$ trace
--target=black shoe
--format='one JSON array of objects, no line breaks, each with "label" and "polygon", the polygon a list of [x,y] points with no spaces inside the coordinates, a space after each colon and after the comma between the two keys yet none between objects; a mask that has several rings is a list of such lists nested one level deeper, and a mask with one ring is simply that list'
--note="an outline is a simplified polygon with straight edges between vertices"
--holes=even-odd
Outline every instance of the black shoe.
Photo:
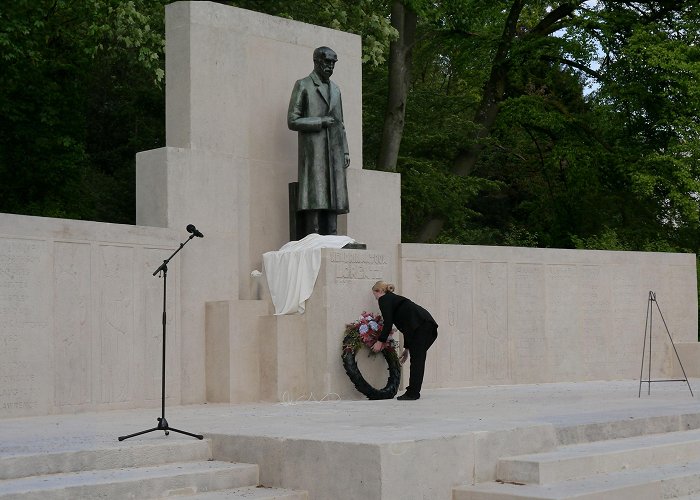
[{"label": "black shoe", "polygon": [[397,396],[397,400],[405,401],[408,400],[417,400],[421,397],[420,396],[419,394],[412,394],[407,392],[402,395],[398,397]]}]

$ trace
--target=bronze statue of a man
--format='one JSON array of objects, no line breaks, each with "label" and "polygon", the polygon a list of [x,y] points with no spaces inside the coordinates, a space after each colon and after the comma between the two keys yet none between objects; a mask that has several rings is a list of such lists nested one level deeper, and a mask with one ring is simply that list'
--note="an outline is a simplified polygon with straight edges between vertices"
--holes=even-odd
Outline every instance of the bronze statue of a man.
[{"label": "bronze statue of a man", "polygon": [[340,88],[330,80],[337,58],[336,52],[327,47],[319,47],[313,52],[314,70],[310,75],[296,82],[290,99],[287,121],[289,129],[298,131],[298,192],[297,209],[302,216],[300,222],[306,235],[313,233],[324,234],[337,234],[337,214],[348,213],[349,209],[345,169],[351,164],[343,118]]}]

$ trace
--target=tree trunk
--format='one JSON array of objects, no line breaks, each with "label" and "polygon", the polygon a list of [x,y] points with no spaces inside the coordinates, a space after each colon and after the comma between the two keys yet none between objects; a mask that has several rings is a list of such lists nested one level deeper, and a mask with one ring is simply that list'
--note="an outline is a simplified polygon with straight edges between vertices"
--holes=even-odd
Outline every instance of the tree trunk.
[{"label": "tree trunk", "polygon": [[[489,136],[498,115],[500,104],[504,97],[506,84],[510,67],[509,53],[513,40],[517,33],[517,24],[526,0],[515,0],[511,6],[491,69],[491,73],[482,93],[482,99],[473,120],[477,127],[477,132],[474,143],[471,147],[460,152],[453,163],[452,171],[457,175],[465,176],[470,174],[473,170],[474,166],[485,146],[483,140]],[[556,23],[572,13],[585,0],[577,0],[565,3],[550,12],[525,36],[530,37],[546,37],[556,30]]]},{"label": "tree trunk", "polygon": [[[485,146],[482,140],[490,135],[491,130],[498,114],[500,101],[503,99],[508,72],[510,66],[508,57],[512,41],[516,34],[517,22],[526,0],[515,0],[511,6],[491,68],[490,76],[485,84],[482,94],[482,98],[473,120],[478,128],[473,145],[459,153],[453,162],[452,171],[455,175],[468,176],[473,170],[474,166]],[[426,222],[418,233],[418,242],[426,242],[434,240],[439,234],[444,225],[444,220],[439,217],[435,217]]]},{"label": "tree trunk", "polygon": [[474,122],[477,126],[477,132],[473,146],[459,153],[454,162],[452,170],[456,175],[466,176],[472,172],[475,164],[484,148],[483,139],[489,136],[498,115],[499,106],[504,96],[506,83],[510,67],[509,54],[513,39],[516,35],[517,23],[526,0],[515,0],[511,6],[491,68],[490,76],[483,89],[481,102],[475,113]]},{"label": "tree trunk", "polygon": [[399,39],[390,43],[388,96],[377,166],[379,170],[395,172],[397,164],[398,155],[404,129],[406,104],[409,87],[413,45],[415,41],[417,14],[400,0],[394,0],[391,12],[391,24],[399,32]]},{"label": "tree trunk", "polygon": [[[471,174],[475,165],[486,146],[484,141],[491,133],[499,112],[500,103],[503,101],[508,74],[511,68],[510,51],[512,43],[517,33],[518,21],[525,4],[525,0],[514,0],[509,11],[491,68],[490,76],[485,84],[479,106],[476,111],[473,120],[477,127],[477,132],[472,145],[458,153],[452,165],[452,172],[457,175],[466,176]],[[547,14],[526,36],[535,37],[546,37],[556,30],[556,23],[573,12],[585,0],[576,0],[561,5]],[[418,241],[425,242],[434,240],[442,229],[445,221],[438,217],[434,217],[425,223],[419,232]]]}]

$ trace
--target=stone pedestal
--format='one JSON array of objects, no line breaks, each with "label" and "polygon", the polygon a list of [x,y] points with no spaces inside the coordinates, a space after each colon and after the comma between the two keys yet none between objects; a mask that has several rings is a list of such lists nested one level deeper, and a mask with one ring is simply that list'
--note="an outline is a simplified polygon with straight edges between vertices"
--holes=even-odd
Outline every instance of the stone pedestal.
[{"label": "stone pedestal", "polygon": [[[306,312],[302,314],[273,316],[254,304],[268,304],[262,301],[209,302],[206,309],[206,337],[207,399],[212,402],[273,401],[319,400],[325,397],[356,399],[364,397],[352,385],[344,370],[341,359],[343,337],[346,325],[356,320],[363,311],[380,312],[371,290],[372,285],[379,279],[393,281],[395,263],[385,254],[369,250],[323,249],[321,266],[312,296],[306,303]],[[386,383],[388,374],[386,364],[382,356],[368,356],[370,351],[363,348],[358,354],[358,363],[366,379],[375,386],[382,387]]]},{"label": "stone pedestal", "polygon": [[260,365],[260,353],[264,351],[265,346],[260,346],[260,337],[258,333],[263,316],[267,313],[267,305],[264,301],[248,300],[210,302],[206,304],[206,355],[205,359],[207,402],[241,402],[256,401],[260,399],[261,374]]},{"label": "stone pedestal", "polygon": [[[385,254],[369,250],[322,250],[322,264],[312,297],[307,302],[307,375],[309,382],[309,391],[320,398],[332,392],[345,399],[363,397],[352,385],[345,372],[341,362],[342,344],[346,324],[354,322],[364,310],[379,313],[378,305],[371,292],[372,285],[378,280],[395,281],[393,270],[396,263]],[[383,359],[377,356],[377,362],[365,367],[371,371],[362,372],[366,379],[383,380],[382,385],[386,382],[386,364]],[[358,354],[358,358],[365,355],[364,347]]]},{"label": "stone pedestal", "polygon": [[307,378],[307,319],[305,315],[274,316],[270,315],[261,319],[259,333],[261,381],[260,390],[260,399],[267,401],[293,401],[300,398],[309,399],[309,382]]}]

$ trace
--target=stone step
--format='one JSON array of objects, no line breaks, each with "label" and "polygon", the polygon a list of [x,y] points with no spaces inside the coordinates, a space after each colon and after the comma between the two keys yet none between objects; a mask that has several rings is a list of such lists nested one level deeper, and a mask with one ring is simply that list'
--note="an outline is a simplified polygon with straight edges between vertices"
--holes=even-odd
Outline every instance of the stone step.
[{"label": "stone step", "polygon": [[498,461],[496,478],[506,482],[517,482],[537,484],[546,484],[624,470],[660,465],[687,462],[700,459],[700,430],[692,430],[601,441],[561,447],[554,451],[503,458]]},{"label": "stone step", "polygon": [[228,500],[242,499],[265,500],[308,500],[308,493],[305,491],[292,490],[280,488],[274,488],[262,486],[251,486],[247,487],[202,493],[184,497],[183,500]]},{"label": "stone step", "polygon": [[131,443],[92,449],[71,449],[53,452],[13,454],[0,457],[0,480],[11,479],[50,474],[76,472],[99,469],[110,469],[160,465],[174,462],[205,461],[211,459],[211,440],[189,440],[185,441],[169,440],[165,442],[143,444]]},{"label": "stone step", "polygon": [[651,500],[687,498],[700,498],[700,461],[678,464],[672,464],[593,476],[586,478],[539,485],[535,484],[496,482],[460,486],[453,489],[453,500],[565,500],[569,499],[582,500]]},{"label": "stone step", "polygon": [[556,429],[557,441],[562,445],[574,445],[616,439],[620,439],[672,432],[677,432],[700,429],[700,413],[684,414],[681,419],[665,416],[637,417],[633,419],[627,418],[602,422],[563,426]]},{"label": "stone step", "polygon": [[116,469],[83,471],[79,472],[47,475],[0,481],[0,500],[70,500],[78,498],[91,498],[120,499],[131,498],[140,499],[157,498],[258,485],[258,465],[211,461],[175,463],[146,467],[133,467]]}]

